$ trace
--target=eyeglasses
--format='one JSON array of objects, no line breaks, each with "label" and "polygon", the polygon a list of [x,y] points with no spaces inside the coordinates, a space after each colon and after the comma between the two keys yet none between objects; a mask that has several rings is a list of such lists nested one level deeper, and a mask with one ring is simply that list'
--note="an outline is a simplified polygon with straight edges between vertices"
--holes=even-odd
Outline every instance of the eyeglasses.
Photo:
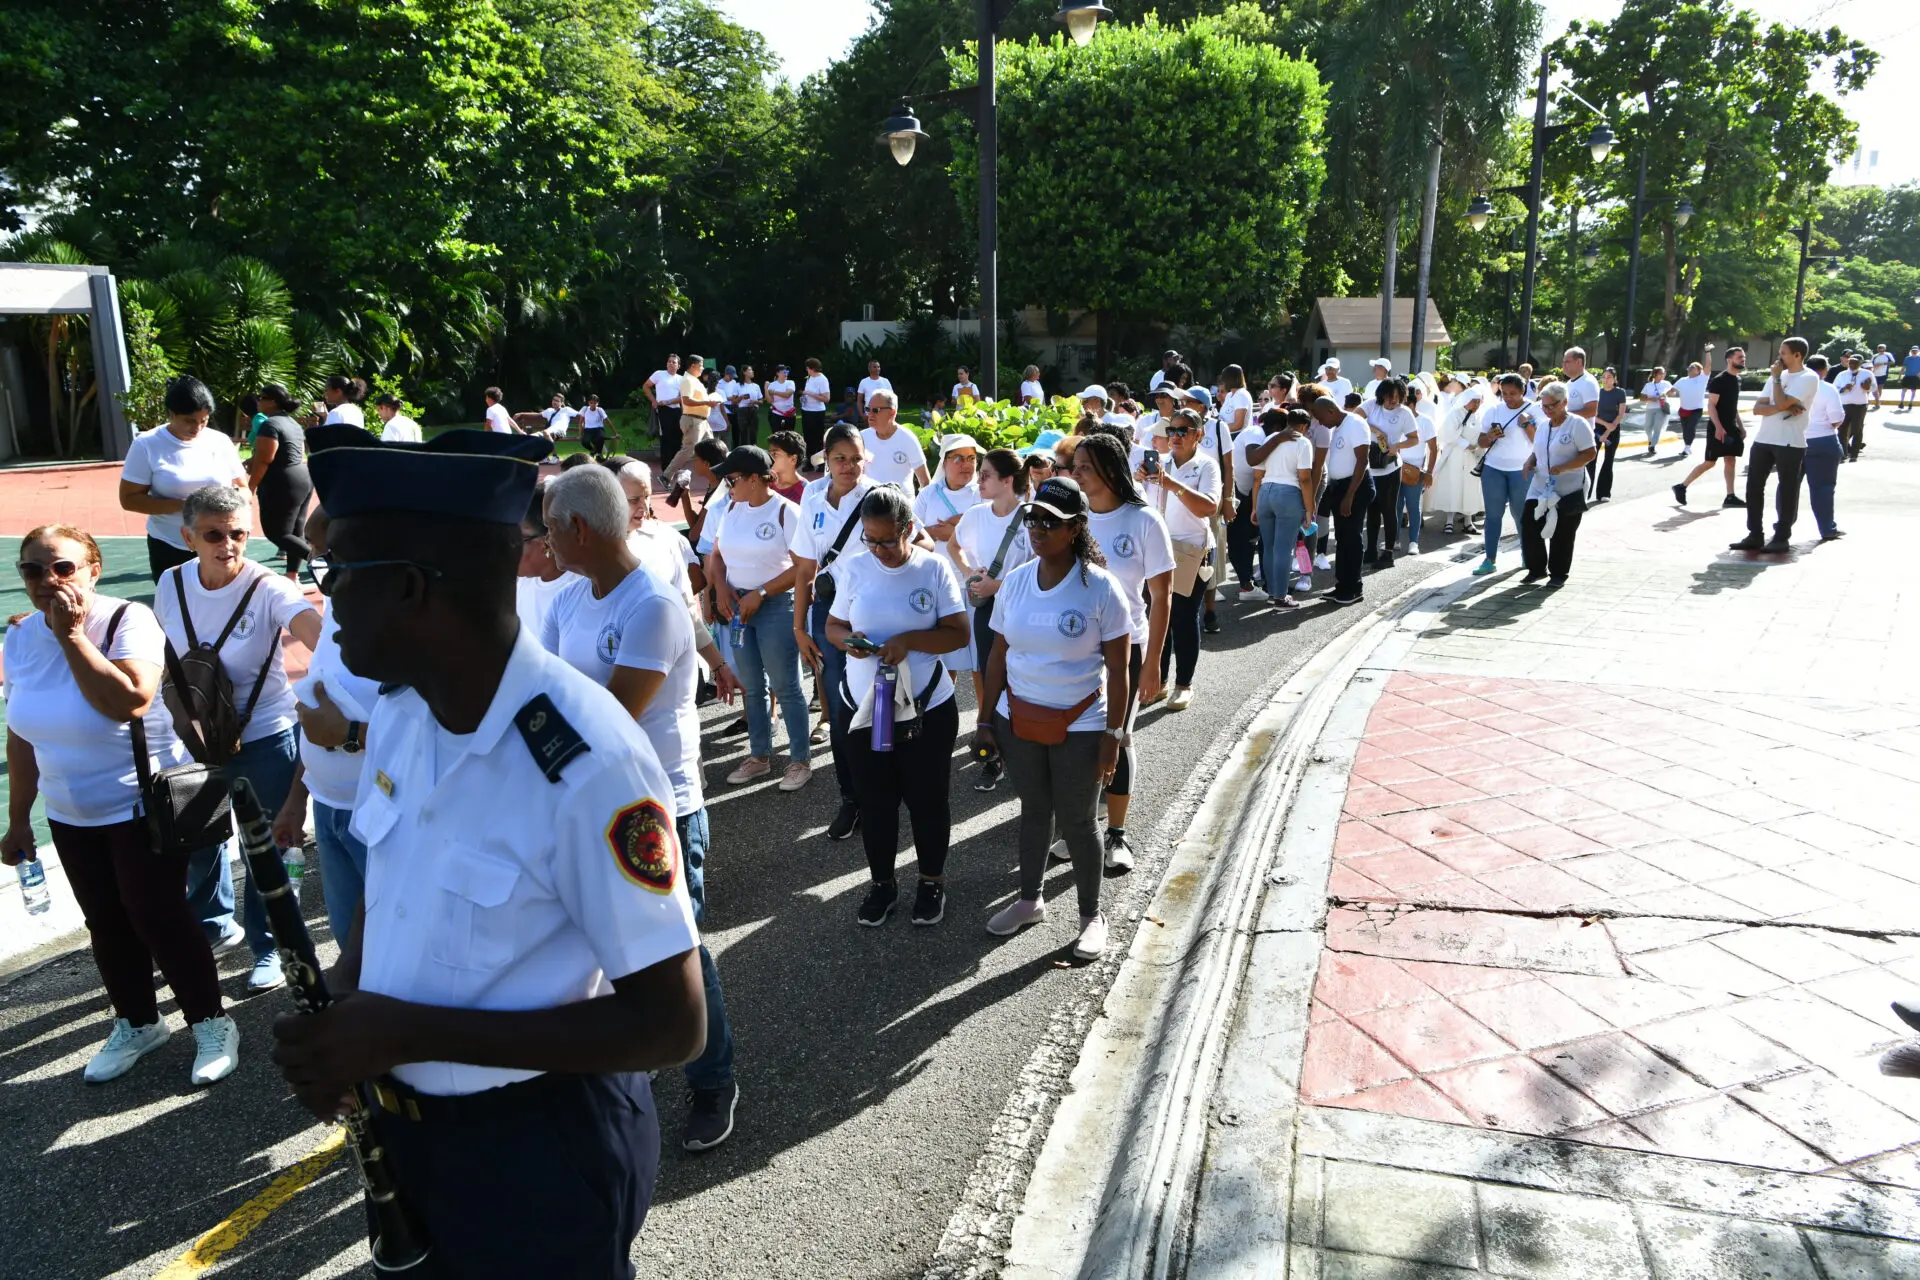
[{"label": "eyeglasses", "polygon": [[47,577],[62,580],[70,578],[76,574],[80,567],[78,563],[68,559],[59,559],[46,563],[27,561],[20,561],[17,567],[22,578],[29,582],[36,582]]},{"label": "eyeglasses", "polygon": [[195,531],[194,536],[212,545],[219,546],[230,540],[237,545],[246,543],[250,536],[250,530],[233,530],[211,529],[204,531]]},{"label": "eyeglasses", "polygon": [[906,533],[897,533],[895,537],[886,539],[875,539],[863,533],[861,537],[862,543],[870,549],[879,549],[883,548],[894,549],[901,548],[910,541]]},{"label": "eyeglasses", "polygon": [[316,557],[310,563],[316,583],[323,595],[332,596],[338,584],[338,575],[347,570],[364,569],[389,566],[403,566],[415,569],[427,577],[437,579],[444,576],[438,568],[407,559],[378,559],[353,562],[336,561],[329,557]]}]

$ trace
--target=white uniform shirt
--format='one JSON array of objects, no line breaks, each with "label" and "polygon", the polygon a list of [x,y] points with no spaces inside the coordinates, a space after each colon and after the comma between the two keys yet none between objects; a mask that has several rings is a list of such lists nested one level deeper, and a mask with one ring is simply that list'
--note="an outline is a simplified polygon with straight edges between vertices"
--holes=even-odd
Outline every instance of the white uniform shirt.
[{"label": "white uniform shirt", "polygon": [[[1586,406],[1597,402],[1600,392],[1598,382],[1591,373],[1583,372],[1579,377],[1567,380],[1568,396],[1567,404],[1569,414],[1580,416],[1579,411]],[[1704,379],[1701,388],[1702,403],[1704,403]],[[1683,395],[1683,408],[1685,404]]]},{"label": "white uniform shirt", "polygon": [[294,694],[284,666],[281,634],[295,617],[315,610],[296,584],[254,562],[246,562],[233,582],[213,592],[201,587],[196,561],[164,573],[155,586],[154,609],[162,628],[178,653],[185,654],[190,648],[174,580],[183,582],[194,635],[206,645],[216,642],[255,577],[260,581],[245,611],[220,650],[221,663],[231,683],[235,712],[243,711],[265,664],[264,687],[240,736],[243,744],[276,734],[296,724]]},{"label": "white uniform shirt", "polygon": [[[1776,413],[1760,417],[1754,436],[1755,442],[1787,447],[1804,448],[1811,406],[1815,403],[1818,389],[1823,381],[1811,370],[1802,368],[1798,373],[1782,371],[1778,379],[1779,394],[1798,402],[1802,407],[1798,413]],[[1774,388],[1774,379],[1770,378],[1762,397],[1767,396]]]},{"label": "white uniform shirt", "polygon": [[[1169,489],[1156,483],[1150,486],[1149,498],[1164,520],[1170,536],[1176,541],[1205,546],[1212,545],[1211,519],[1192,514],[1183,501]],[[1218,500],[1222,489],[1220,469],[1213,456],[1198,449],[1185,464],[1177,464],[1171,453],[1161,460],[1165,473],[1202,496]]]},{"label": "white uniform shirt", "polygon": [[[1218,417],[1229,432],[1242,431],[1258,425],[1252,394],[1243,387],[1227,394],[1220,403]],[[1241,410],[1246,410],[1246,421],[1236,427],[1235,416]]]},{"label": "white uniform shirt", "polygon": [[1242,497],[1251,493],[1254,483],[1254,466],[1248,455],[1249,450],[1264,445],[1269,434],[1256,422],[1234,437],[1233,450],[1235,492]]},{"label": "white uniform shirt", "polygon": [[[933,629],[941,618],[968,613],[957,576],[946,556],[913,546],[904,565],[890,569],[870,554],[843,563],[836,561],[838,591],[828,614],[880,644],[904,632]],[[926,704],[929,709],[953,698],[954,684],[941,655],[909,651],[906,670],[899,674],[915,698],[931,684],[933,691]],[[879,658],[848,653],[846,661],[847,690],[856,708],[865,701],[878,675]]]},{"label": "white uniform shirt", "polygon": [[502,433],[514,433],[517,429],[509,412],[502,404],[497,402],[488,406],[485,415],[486,429],[491,432]]},{"label": "white uniform shirt", "polygon": [[765,388],[771,411],[782,416],[788,416],[793,413],[796,388],[792,380],[790,378],[770,381]]},{"label": "white uniform shirt", "polygon": [[853,523],[832,562],[824,571],[831,578],[835,566],[866,554],[856,513],[860,504],[873,487],[873,482],[863,475],[837,503],[828,498],[828,484],[809,485],[803,493],[797,519],[791,522],[788,546],[793,555],[813,561],[817,567],[828,557],[850,519]]},{"label": "white uniform shirt", "polygon": [[576,575],[563,572],[559,577],[549,580],[523,576],[516,579],[516,613],[524,629],[537,639],[543,634],[546,616],[554,598],[567,587]]},{"label": "white uniform shirt", "polygon": [[364,427],[364,411],[361,405],[344,401],[330,409],[323,419],[323,425],[343,424]]},{"label": "white uniform shirt", "polygon": [[[1119,581],[1109,571],[1093,565],[1076,565],[1050,590],[1041,589],[1038,578],[1039,561],[1030,561],[1008,575],[993,599],[991,626],[1006,642],[1007,690],[1027,701],[1054,708],[1070,708],[1092,693],[1092,704],[1069,727],[1071,731],[1106,729],[1104,642],[1130,635],[1134,616]],[[1010,715],[1005,692],[996,707],[1000,715]]]},{"label": "white uniform shirt", "polygon": [[[317,708],[319,701],[314,687],[324,685],[326,695],[349,721],[367,725],[378,695],[378,682],[349,672],[341,657],[337,641],[338,627],[329,605],[322,610],[322,632],[307,673],[292,686],[296,699],[305,706]],[[305,783],[316,801],[336,809],[353,809],[363,761],[360,754],[316,746],[302,735],[299,745]]]},{"label": "white uniform shirt", "polygon": [[754,407],[763,402],[765,398],[760,385],[756,382],[744,381],[734,383],[734,395],[740,400],[736,408],[745,409]]},{"label": "white uniform shirt", "polygon": [[550,408],[541,412],[546,422],[546,434],[551,438],[557,440],[564,436],[576,411],[571,407],[563,405],[557,408]]},{"label": "white uniform shirt", "polygon": [[722,521],[732,504],[730,488],[723,483],[710,493],[708,502],[703,511],[704,517],[695,550],[701,556],[711,554],[715,548]]},{"label": "white uniform shirt", "polygon": [[1509,408],[1503,400],[1493,403],[1486,411],[1481,423],[1481,431],[1486,432],[1498,427],[1505,428],[1505,434],[1489,445],[1484,457],[1485,465],[1503,471],[1518,471],[1524,468],[1533,448],[1526,429],[1531,426],[1536,432],[1545,424],[1545,418],[1537,403],[1526,402],[1518,410]]},{"label": "white uniform shirt", "polygon": [[1353,392],[1353,384],[1350,380],[1343,377],[1337,376],[1330,381],[1323,383],[1332,398],[1344,408],[1345,398]]},{"label": "white uniform shirt", "polygon": [[976,479],[958,490],[949,487],[945,479],[941,477],[919,493],[912,504],[916,521],[924,525],[937,523],[963,515],[969,509],[981,501]]},{"label": "white uniform shirt", "polygon": [[1415,415],[1403,405],[1387,409],[1375,402],[1365,405],[1365,415],[1371,428],[1386,440],[1389,451],[1387,463],[1377,466],[1369,464],[1369,473],[1379,476],[1398,473],[1399,454],[1402,444],[1410,435],[1418,440],[1418,423]]},{"label": "white uniform shirt", "polygon": [[[1034,557],[1027,533],[1021,522],[1024,508],[1016,505],[1007,516],[996,515],[991,502],[982,502],[964,512],[949,545],[965,555],[966,562],[981,574],[989,571],[1004,542],[1006,548],[999,577],[1003,582],[1013,570]],[[1006,539],[1010,525],[1013,531],[1011,540]]]},{"label": "white uniform shirt", "polygon": [[891,381],[883,376],[878,377],[863,377],[857,387],[857,393],[860,405],[864,407],[868,405],[872,394],[878,390],[893,391]]},{"label": "white uniform shirt", "polygon": [[1818,383],[1814,402],[1810,406],[1805,438],[1809,440],[1838,435],[1838,426],[1844,422],[1845,414],[1842,398],[1833,385],[1823,380]]},{"label": "white uniform shirt", "polygon": [[423,441],[423,430],[416,421],[405,415],[396,413],[394,417],[386,422],[380,434],[383,443],[419,443]]},{"label": "white uniform shirt", "polygon": [[771,494],[759,506],[750,506],[742,502],[730,502],[721,518],[715,546],[724,559],[728,584],[737,592],[759,588],[786,570],[793,563],[787,542],[798,519],[797,509],[787,500],[777,494]]},{"label": "white uniform shirt", "polygon": [[1893,362],[1893,356],[1888,351],[1878,351],[1871,358],[1869,362],[1870,371],[1878,379],[1884,380],[1888,373]]},{"label": "white uniform shirt", "polygon": [[695,704],[698,675],[696,639],[685,602],[671,585],[661,585],[644,566],[639,566],[604,597],[595,598],[592,581],[576,575],[551,604],[540,640],[544,648],[604,687],[610,683],[616,666],[663,674],[663,682],[637,720],[666,771],[673,790],[675,817],[689,816],[704,806],[698,715]]},{"label": "white uniform shirt", "polygon": [[680,374],[671,372],[663,368],[654,372],[648,379],[653,388],[657,404],[660,407],[677,407],[680,403],[682,383]]},{"label": "white uniform shirt", "polygon": [[[32,746],[39,771],[39,788],[48,818],[82,828],[127,821],[141,811],[129,724],[112,722],[87,702],[43,613],[34,610],[7,630],[5,646],[5,689],[8,729]],[[111,645],[105,647],[106,630],[123,601],[95,594],[83,629],[110,661],[134,660],[161,666],[164,661],[164,638],[154,615],[143,603],[127,603]],[[188,756],[175,734],[165,702],[157,698],[144,718],[151,768],[155,771],[187,762]]]},{"label": "white uniform shirt", "polygon": [[1313,469],[1313,446],[1309,436],[1303,434],[1279,444],[1267,455],[1262,471],[1261,485],[1282,486],[1300,490],[1299,472],[1304,471],[1311,473]]},{"label": "white uniform shirt", "polygon": [[640,528],[630,531],[627,541],[629,548],[656,583],[678,596],[692,609],[698,600],[692,588],[689,566],[697,562],[693,547],[679,531],[656,520],[647,520]]},{"label": "white uniform shirt", "polygon": [[1401,449],[1399,453],[1400,464],[1414,466],[1425,472],[1428,467],[1428,453],[1427,442],[1437,439],[1437,425],[1434,419],[1422,414],[1415,414],[1417,438],[1416,443]]},{"label": "white uniform shirt", "polygon": [[1355,413],[1345,413],[1339,426],[1331,429],[1327,450],[1327,473],[1330,480],[1348,480],[1354,475],[1356,468],[1354,450],[1370,444],[1371,434],[1366,420]]},{"label": "white uniform shirt", "polygon": [[580,412],[583,430],[605,430],[608,418],[608,414],[604,409],[597,406],[588,406]]},{"label": "white uniform shirt", "polygon": [[1545,495],[1549,484],[1561,495],[1583,491],[1586,477],[1584,469],[1574,469],[1558,475],[1548,476],[1549,466],[1562,466],[1595,445],[1593,427],[1585,418],[1569,415],[1557,428],[1546,422],[1542,423],[1534,442],[1535,469],[1529,485],[1529,498],[1534,500]]},{"label": "white uniform shirt", "polygon": [[[441,729],[419,693],[405,688],[377,700],[351,829],[367,846],[361,989],[405,1000],[451,1007],[507,1011],[549,1008],[608,994],[613,979],[688,952],[698,943],[675,830],[670,780],[643,732],[599,686],[544,650],[523,630],[476,732],[459,738]],[[550,783],[515,719],[536,695],[544,695],[586,746]],[[530,1078],[538,1072],[420,1061],[395,1067],[393,1075],[420,1092],[440,1095],[472,1093]]]},{"label": "white uniform shirt", "polygon": [[1044,403],[1045,399],[1043,387],[1039,381],[1023,380],[1020,384],[1020,395],[1028,402],[1035,402]]},{"label": "white uniform shirt", "polygon": [[[223,433],[204,427],[192,441],[183,441],[164,426],[136,435],[124,460],[121,479],[131,483],[148,485],[151,497],[178,500],[207,485],[232,485],[247,474],[233,441]],[[146,535],[176,549],[187,550],[180,513],[146,516]]]},{"label": "white uniform shirt", "polygon": [[862,429],[862,438],[869,458],[865,474],[875,484],[898,484],[910,491],[916,471],[927,465],[924,450],[916,434],[904,426],[896,425],[893,435],[883,440],[872,426]]},{"label": "white uniform shirt", "polygon": [[1657,382],[1649,382],[1643,385],[1640,393],[1643,399],[1651,398],[1664,404],[1664,399],[1675,391],[1675,384],[1665,380]]},{"label": "white uniform shirt", "polygon": [[1857,371],[1842,369],[1831,384],[1837,393],[1842,405],[1865,405],[1869,403],[1876,385],[1872,373],[1865,368]]},{"label": "white uniform shirt", "polygon": [[1683,377],[1673,384],[1678,396],[1680,410],[1684,412],[1703,412],[1706,406],[1707,385],[1711,376],[1704,372],[1700,374]]},{"label": "white uniform shirt", "polygon": [[801,407],[803,411],[824,411],[832,393],[830,380],[823,374],[813,374],[808,377],[802,390]]},{"label": "white uniform shirt", "polygon": [[1130,627],[1134,644],[1146,645],[1148,637],[1148,611],[1144,584],[1151,578],[1174,570],[1172,544],[1165,522],[1151,506],[1123,504],[1110,513],[1089,512],[1089,530],[1105,556],[1108,569],[1120,584],[1125,599],[1130,602]]}]

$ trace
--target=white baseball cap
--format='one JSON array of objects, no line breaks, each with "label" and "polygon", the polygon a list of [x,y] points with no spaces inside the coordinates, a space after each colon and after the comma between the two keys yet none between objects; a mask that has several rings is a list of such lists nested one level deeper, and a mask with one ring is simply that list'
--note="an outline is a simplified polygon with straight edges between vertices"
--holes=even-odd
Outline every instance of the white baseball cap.
[{"label": "white baseball cap", "polygon": [[1083,401],[1090,398],[1097,398],[1104,402],[1110,402],[1111,398],[1108,394],[1105,387],[1097,384],[1092,384],[1076,395],[1077,400]]},{"label": "white baseball cap", "polygon": [[976,440],[971,435],[963,433],[956,433],[942,437],[940,449],[940,456],[943,460],[949,454],[960,449],[971,449],[978,453],[979,447]]},{"label": "white baseball cap", "polygon": [[1392,362],[1385,356],[1375,358],[1369,363],[1374,367],[1384,369],[1389,375],[1392,371]]}]

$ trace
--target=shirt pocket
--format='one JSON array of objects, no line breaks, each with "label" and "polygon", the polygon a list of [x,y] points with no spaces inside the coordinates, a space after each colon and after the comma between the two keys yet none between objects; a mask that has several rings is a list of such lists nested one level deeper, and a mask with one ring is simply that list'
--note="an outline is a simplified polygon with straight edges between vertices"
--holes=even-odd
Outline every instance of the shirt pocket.
[{"label": "shirt pocket", "polygon": [[444,867],[430,953],[435,961],[456,968],[480,971],[498,970],[514,957],[514,914],[510,903],[522,872],[517,865],[456,848]]},{"label": "shirt pocket", "polygon": [[367,793],[359,796],[349,826],[350,832],[369,848],[385,837],[392,829],[399,816],[398,806],[376,788],[367,788]]}]

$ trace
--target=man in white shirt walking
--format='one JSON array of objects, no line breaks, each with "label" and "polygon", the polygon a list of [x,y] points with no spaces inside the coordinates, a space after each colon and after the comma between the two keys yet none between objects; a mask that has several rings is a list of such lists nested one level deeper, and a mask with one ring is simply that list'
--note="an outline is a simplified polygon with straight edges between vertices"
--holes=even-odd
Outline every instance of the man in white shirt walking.
[{"label": "man in white shirt walking", "polygon": [[1587,355],[1582,347],[1568,347],[1563,355],[1562,368],[1568,393],[1567,408],[1569,415],[1583,417],[1592,425],[1597,421],[1600,387],[1593,375],[1587,371]]},{"label": "man in white shirt walking", "polygon": [[1839,397],[1845,415],[1841,441],[1846,461],[1856,461],[1864,448],[1864,425],[1871,397],[1877,391],[1874,375],[1862,366],[1861,356],[1850,353],[1846,359],[1846,368],[1838,373],[1832,384]]},{"label": "man in white shirt walking", "polygon": [[679,448],[681,437],[681,381],[679,357],[677,353],[668,353],[663,368],[650,375],[643,389],[652,407],[663,467],[669,456],[669,450]]},{"label": "man in white shirt walking", "polygon": [[493,433],[516,434],[518,430],[511,415],[503,403],[503,394],[499,387],[487,387],[482,395],[486,403],[485,418],[486,430]]},{"label": "man in white shirt walking", "polygon": [[[1730,546],[1730,550],[1780,552],[1789,551],[1792,527],[1797,516],[1810,407],[1814,404],[1821,378],[1804,364],[1811,348],[1803,337],[1785,338],[1754,412],[1761,419],[1751,446],[1746,494],[1748,535]],[[1776,501],[1776,522],[1773,537],[1763,542],[1766,482],[1770,472],[1779,471]]]},{"label": "man in white shirt walking", "polygon": [[1689,364],[1687,375],[1675,382],[1683,440],[1682,457],[1690,456],[1696,434],[1706,407],[1706,397],[1710,378],[1705,366],[1700,361]]},{"label": "man in white shirt walking", "polygon": [[1870,371],[1874,380],[1874,396],[1872,406],[1876,411],[1882,407],[1881,399],[1894,359],[1886,344],[1879,344],[1870,362]]}]

